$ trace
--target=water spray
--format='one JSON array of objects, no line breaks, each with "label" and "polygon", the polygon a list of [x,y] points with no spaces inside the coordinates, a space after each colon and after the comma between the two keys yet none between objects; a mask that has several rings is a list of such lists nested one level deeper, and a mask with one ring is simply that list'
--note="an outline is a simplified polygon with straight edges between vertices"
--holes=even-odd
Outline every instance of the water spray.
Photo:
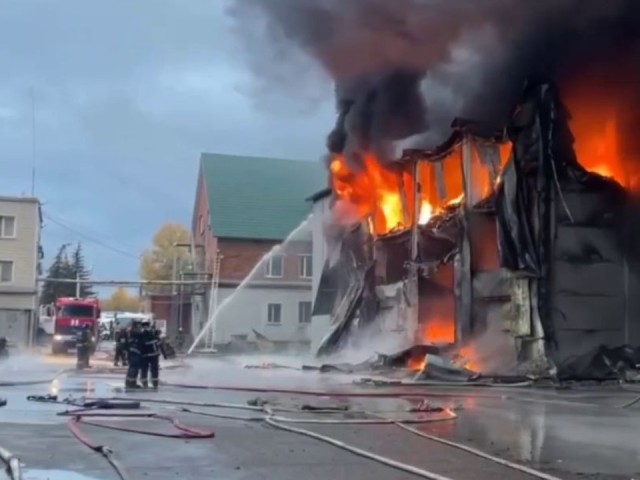
[{"label": "water spray", "polygon": [[229,297],[225,298],[215,310],[209,313],[209,317],[206,323],[197,336],[188,350],[186,356],[191,355],[193,351],[206,334],[216,323],[218,315],[228,307],[239,292],[248,284],[252,281],[254,276],[264,263],[267,260],[274,254],[279,252],[286,244],[292,240],[308,226],[311,214],[306,219],[287,236],[284,241],[274,246],[262,257]]}]

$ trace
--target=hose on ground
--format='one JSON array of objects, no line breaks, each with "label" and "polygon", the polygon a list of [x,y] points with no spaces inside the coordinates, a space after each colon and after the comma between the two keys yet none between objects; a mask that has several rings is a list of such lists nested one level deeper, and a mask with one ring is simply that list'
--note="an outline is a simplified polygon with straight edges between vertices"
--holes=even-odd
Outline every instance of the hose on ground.
[{"label": "hose on ground", "polygon": [[48,384],[52,382],[61,376],[67,373],[76,371],[72,369],[63,369],[54,374],[54,376],[48,379],[35,380],[23,381],[14,381],[8,382],[4,381],[0,381],[0,387],[11,387],[28,386],[37,385]]},{"label": "hose on ground", "polygon": [[[378,418],[378,420],[366,419],[347,419],[339,420],[309,419],[284,417],[276,415],[274,410],[268,404],[260,407],[239,404],[219,403],[191,402],[174,400],[150,399],[137,399],[142,402],[161,403],[184,406],[179,411],[192,414],[218,418],[255,422],[261,421],[279,429],[308,436],[325,442],[346,450],[350,452],[392,467],[429,479],[444,479],[448,478],[431,472],[398,462],[385,457],[376,455],[332,438],[302,429],[288,426],[289,423],[326,424],[341,424],[345,425],[362,424],[390,424],[427,439],[462,450],[506,467],[523,472],[544,480],[560,480],[559,478],[519,464],[490,455],[468,446],[427,434],[410,426],[409,423],[422,424],[456,419],[457,415],[449,409],[443,409],[445,415],[420,419],[398,420],[384,417],[378,414],[367,412],[360,412]],[[242,416],[200,411],[187,408],[183,405],[209,406],[216,408],[225,408],[264,412],[263,416]],[[323,413],[330,414],[341,413],[330,409]],[[109,400],[123,400],[125,397],[113,397]],[[153,414],[140,414],[149,417],[156,416]],[[88,422],[90,425],[105,426]],[[308,413],[299,409],[298,413]]]},{"label": "hose on ground", "polygon": [[528,474],[544,480],[562,480],[558,477],[552,476],[531,468],[488,454],[477,449],[432,435],[423,432],[407,425],[406,422],[393,422],[396,426],[409,432],[432,441],[462,450],[472,454],[499,464]]},{"label": "hose on ground", "polygon": [[9,480],[21,480],[23,479],[21,467],[19,459],[14,455],[12,453],[1,447],[0,448],[0,460],[5,463],[6,469],[5,469],[8,476]]},{"label": "hose on ground", "polygon": [[[71,411],[66,413],[67,416],[71,416],[76,423],[82,423],[96,427],[113,430],[152,436],[167,438],[192,439],[203,439],[214,438],[215,434],[213,431],[206,431],[193,428],[187,427],[174,418],[150,412],[149,413],[129,414],[94,414],[88,413],[84,408],[79,411]],[[84,417],[103,418],[147,418],[161,420],[169,423],[178,431],[173,433],[165,432],[158,432],[128,427],[95,422],[85,420]]]},{"label": "hose on ground", "polygon": [[369,459],[398,470],[413,474],[417,476],[431,480],[453,480],[449,477],[443,476],[438,474],[390,459],[390,458],[375,454],[330,437],[306,430],[281,423],[267,416],[264,421],[271,426],[281,430],[306,436],[329,444],[350,452],[359,456]]},{"label": "hose on ground", "polygon": [[[265,408],[266,415],[261,416],[247,417],[207,412],[185,408],[181,408],[180,411],[198,415],[219,418],[248,421],[263,421],[269,418],[282,423],[317,424],[350,425],[394,425],[398,420],[381,418],[375,419],[345,419],[339,420],[333,419],[329,420],[308,418],[294,418],[275,415],[271,409]],[[451,420],[457,418],[456,414],[449,410],[445,410],[446,414],[427,418],[402,420],[404,422],[414,424],[423,424]]]},{"label": "hose on ground", "polygon": [[67,422],[67,426],[72,435],[83,444],[95,452],[103,456],[115,471],[121,480],[128,480],[128,476],[123,466],[114,458],[112,450],[107,446],[94,443],[83,434],[78,425],[79,422],[77,418],[72,418]]},{"label": "hose on ground", "polygon": [[368,391],[351,392],[347,391],[335,391],[331,392],[323,391],[251,387],[206,385],[184,384],[161,382],[164,386],[186,389],[213,390],[258,393],[270,393],[290,395],[344,398],[395,398],[456,397],[462,397],[469,396],[475,398],[483,398],[505,400],[511,400],[528,403],[556,404],[580,407],[599,407],[602,406],[594,403],[578,402],[545,398],[531,398],[519,397],[502,394],[458,392],[408,391],[389,390],[372,392]]}]

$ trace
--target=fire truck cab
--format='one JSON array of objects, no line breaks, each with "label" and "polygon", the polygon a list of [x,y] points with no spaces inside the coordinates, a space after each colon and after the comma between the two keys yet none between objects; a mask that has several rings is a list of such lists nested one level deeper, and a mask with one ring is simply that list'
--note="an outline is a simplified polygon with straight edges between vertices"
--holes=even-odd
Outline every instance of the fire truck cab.
[{"label": "fire truck cab", "polygon": [[98,299],[92,298],[83,298],[61,297],[56,299],[55,306],[54,327],[52,345],[52,354],[58,354],[65,353],[70,349],[75,348],[76,336],[79,331],[85,324],[89,324],[94,347],[97,342],[98,324],[98,320],[100,316],[100,309]]}]

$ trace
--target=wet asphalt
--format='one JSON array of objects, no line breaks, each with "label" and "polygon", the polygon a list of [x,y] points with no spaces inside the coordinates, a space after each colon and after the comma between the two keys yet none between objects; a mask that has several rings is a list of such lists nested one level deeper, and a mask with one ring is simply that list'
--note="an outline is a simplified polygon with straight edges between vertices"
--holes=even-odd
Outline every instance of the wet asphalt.
[{"label": "wet asphalt", "polygon": [[[26,401],[28,395],[56,394],[61,398],[126,396],[142,401],[142,410],[175,417],[188,426],[216,431],[214,439],[177,439],[122,432],[81,424],[82,433],[93,442],[109,446],[117,459],[125,468],[129,479],[309,479],[390,479],[419,478],[304,436],[278,430],[264,423],[215,418],[179,411],[177,407],[143,402],[144,399],[167,399],[194,402],[223,402],[243,405],[257,397],[279,407],[298,408],[306,403],[316,406],[347,406],[352,410],[383,413],[387,417],[406,418],[405,410],[420,399],[380,398],[311,397],[297,394],[189,389],[163,385],[159,391],[122,392],[124,372],[107,370],[109,360],[99,354],[89,372],[68,372],[54,380],[38,385],[0,387],[0,397],[7,399],[7,406],[0,408],[0,446],[21,458],[25,480],[106,480],[118,478],[111,465],[72,436],[66,424],[69,418],[56,415],[70,406]],[[526,465],[563,479],[640,479],[640,403],[621,409],[639,395],[615,387],[574,389],[565,391],[497,388],[450,388],[402,387],[402,393],[423,394],[432,404],[455,408],[457,419],[415,426],[421,431],[467,445],[504,459]],[[490,479],[513,480],[536,478],[471,454],[406,432],[393,425],[322,425],[296,424],[292,426],[325,435],[358,448],[456,480]],[[273,358],[229,357],[165,363],[161,378],[168,383],[235,386],[294,390],[380,392],[381,387],[364,389],[353,385],[353,376],[268,368],[243,369],[247,364],[262,365]],[[31,354],[15,357],[0,364],[0,382],[48,380],[61,370],[73,366],[73,358]],[[173,432],[171,425],[148,419],[104,419],[107,424],[161,432]],[[205,407],[189,407],[202,412],[255,416],[252,412]],[[277,358],[277,362],[294,366],[302,364],[297,358]],[[310,418],[289,412],[287,417]]]}]

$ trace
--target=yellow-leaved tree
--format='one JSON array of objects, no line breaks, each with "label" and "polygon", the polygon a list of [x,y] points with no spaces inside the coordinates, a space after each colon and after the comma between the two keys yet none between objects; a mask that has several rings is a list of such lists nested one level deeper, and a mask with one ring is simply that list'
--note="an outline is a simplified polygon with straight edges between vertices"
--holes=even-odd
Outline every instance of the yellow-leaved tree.
[{"label": "yellow-leaved tree", "polygon": [[101,300],[102,311],[115,311],[138,312],[140,309],[140,300],[138,296],[134,295],[128,290],[120,286],[110,297],[102,301]]},{"label": "yellow-leaved tree", "polygon": [[[185,227],[180,224],[174,223],[166,223],[158,230],[153,239],[153,243],[152,247],[144,251],[142,256],[140,268],[140,275],[143,280],[164,280],[168,281],[173,280],[174,268],[177,270],[189,259],[189,249],[184,247],[190,243],[190,233]],[[145,291],[157,293],[166,292],[171,292],[171,286],[167,285],[155,286],[145,287]]]}]

